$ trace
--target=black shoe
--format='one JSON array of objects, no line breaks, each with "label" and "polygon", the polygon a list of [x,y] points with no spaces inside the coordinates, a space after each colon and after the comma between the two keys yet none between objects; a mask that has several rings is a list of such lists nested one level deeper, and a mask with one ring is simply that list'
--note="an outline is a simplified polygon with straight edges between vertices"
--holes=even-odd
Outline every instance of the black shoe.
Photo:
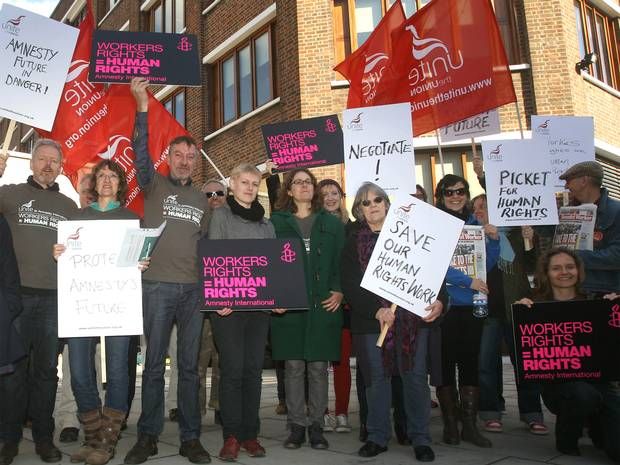
[{"label": "black shoe", "polygon": [[42,461],[50,463],[58,462],[62,460],[62,455],[59,449],[55,446],[51,440],[47,440],[35,444],[35,451]]},{"label": "black shoe", "polygon": [[417,461],[424,462],[431,462],[435,460],[435,455],[433,451],[430,446],[424,445],[414,447],[414,453]]},{"label": "black shoe", "polygon": [[365,424],[361,424],[360,427],[359,437],[359,441],[363,443],[366,443],[368,436],[368,432]]},{"label": "black shoe", "polygon": [[68,428],[63,428],[59,436],[59,440],[61,443],[65,443],[76,442],[78,439],[79,429],[74,427],[66,427]]},{"label": "black shoe", "polygon": [[5,441],[0,451],[0,465],[8,465],[12,463],[13,459],[17,456],[18,452],[18,442]]},{"label": "black shoe", "polygon": [[208,452],[204,448],[198,439],[193,439],[191,440],[183,441],[180,446],[179,453],[182,456],[188,458],[189,461],[193,463],[211,463],[211,458]]},{"label": "black shoe", "polygon": [[124,464],[140,464],[146,461],[149,457],[158,453],[157,444],[157,439],[153,436],[146,434],[140,434],[136,443],[133,447],[127,454],[124,460]]},{"label": "black shoe", "polygon": [[285,448],[292,449],[296,449],[300,448],[305,441],[305,427],[295,424],[291,424],[291,432],[289,436],[283,444]]},{"label": "black shoe", "polygon": [[222,425],[222,421],[220,412],[221,411],[216,409],[215,411],[214,409],[214,423],[221,426]]},{"label": "black shoe", "polygon": [[314,423],[308,427],[308,433],[310,445],[313,449],[328,449],[329,445],[328,441],[324,438],[322,425],[319,423]]},{"label": "black shoe", "polygon": [[367,441],[364,446],[359,449],[358,454],[359,456],[368,458],[370,457],[374,457],[381,453],[385,452],[389,449],[385,446],[381,446],[371,441]]},{"label": "black shoe", "polygon": [[178,422],[178,409],[176,408],[174,408],[169,410],[169,420],[173,422]]},{"label": "black shoe", "polygon": [[556,449],[561,453],[565,455],[574,456],[582,456],[578,446],[577,442],[561,441],[556,440]]}]

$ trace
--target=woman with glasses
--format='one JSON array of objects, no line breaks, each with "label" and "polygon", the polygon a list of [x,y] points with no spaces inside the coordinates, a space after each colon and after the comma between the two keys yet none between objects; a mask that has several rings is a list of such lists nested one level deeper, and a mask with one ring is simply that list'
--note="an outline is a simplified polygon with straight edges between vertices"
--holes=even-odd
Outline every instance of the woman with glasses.
[{"label": "woman with glasses", "polygon": [[[444,425],[443,440],[448,444],[459,445],[458,417],[462,422],[461,438],[465,441],[481,447],[491,447],[491,442],[478,431],[476,423],[479,398],[479,352],[484,319],[473,316],[473,297],[476,292],[488,294],[489,290],[485,282],[477,278],[472,278],[456,268],[449,267],[446,277],[447,288],[450,298],[450,307],[442,323],[442,385],[437,388],[437,394],[441,408]],[[435,194],[437,207],[446,212],[464,221],[466,225],[479,224],[471,212],[469,202],[470,198],[468,181],[459,176],[448,174],[438,183]],[[496,265],[499,254],[499,244],[497,228],[487,223],[484,227],[486,239],[486,269],[490,270]],[[456,374],[458,368],[458,394]],[[458,398],[460,393],[460,416]]]},{"label": "woman with glasses", "polygon": [[[322,427],[323,416],[328,404],[328,362],[340,359],[340,334],[342,326],[340,275],[340,255],[344,240],[344,228],[342,222],[321,208],[320,198],[316,178],[308,169],[295,169],[286,174],[276,202],[276,210],[271,217],[277,237],[298,240],[302,246],[309,306],[308,310],[291,312],[272,318],[272,359],[285,361],[285,382],[288,417],[291,432],[283,446],[297,450],[305,440],[306,426],[308,422],[308,434],[311,447],[317,449],[327,449],[328,443],[323,436]],[[308,419],[306,419],[304,376],[307,369],[308,377]]]}]

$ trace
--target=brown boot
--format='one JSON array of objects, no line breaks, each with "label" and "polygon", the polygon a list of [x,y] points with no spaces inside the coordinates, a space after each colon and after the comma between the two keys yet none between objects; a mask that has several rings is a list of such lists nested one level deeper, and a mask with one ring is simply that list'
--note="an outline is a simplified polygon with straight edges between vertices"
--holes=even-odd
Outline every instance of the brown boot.
[{"label": "brown boot", "polygon": [[477,427],[476,422],[478,410],[479,392],[479,388],[476,386],[461,386],[460,390],[462,417],[462,422],[463,426],[462,431],[462,439],[479,447],[487,448],[492,447],[492,443],[480,433]]},{"label": "brown boot", "polygon": [[447,385],[445,386],[441,386],[436,389],[436,393],[438,398],[441,409],[444,426],[443,435],[443,440],[446,444],[457,445],[460,443],[458,426],[458,405],[457,392],[455,386]]},{"label": "brown boot", "polygon": [[116,444],[117,444],[122,423],[125,417],[126,412],[104,407],[102,411],[102,426],[97,437],[97,445],[93,452],[87,457],[86,462],[89,465],[104,465],[114,457]]},{"label": "brown boot", "polygon": [[85,462],[87,457],[94,451],[96,444],[96,439],[101,427],[101,414],[99,410],[93,410],[83,413],[79,413],[78,417],[83,428],[85,437],[82,445],[78,450],[71,454],[70,459],[71,463],[78,463]]}]

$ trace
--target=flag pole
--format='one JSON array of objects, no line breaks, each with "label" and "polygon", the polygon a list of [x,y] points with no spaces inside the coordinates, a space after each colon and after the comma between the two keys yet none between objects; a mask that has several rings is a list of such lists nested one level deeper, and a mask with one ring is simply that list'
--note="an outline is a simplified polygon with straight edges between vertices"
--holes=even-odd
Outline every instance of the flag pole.
[{"label": "flag pole", "polygon": [[437,141],[438,150],[440,161],[441,168],[442,178],[445,176],[444,167],[444,163],[442,151],[441,141],[439,132],[437,128],[435,130]]},{"label": "flag pole", "polygon": [[[524,138],[524,134],[523,127],[521,119],[521,115],[519,103],[517,98],[517,100],[515,100],[515,107],[517,115],[517,119],[519,127],[520,134],[522,141]],[[524,247],[525,251],[529,251],[533,249],[534,246],[532,240],[528,238],[524,238]]]},{"label": "flag pole", "polygon": [[203,149],[200,149],[200,151],[206,159],[215,170],[226,185],[228,185],[226,179],[222,173],[214,163],[212,160],[206,153]]}]

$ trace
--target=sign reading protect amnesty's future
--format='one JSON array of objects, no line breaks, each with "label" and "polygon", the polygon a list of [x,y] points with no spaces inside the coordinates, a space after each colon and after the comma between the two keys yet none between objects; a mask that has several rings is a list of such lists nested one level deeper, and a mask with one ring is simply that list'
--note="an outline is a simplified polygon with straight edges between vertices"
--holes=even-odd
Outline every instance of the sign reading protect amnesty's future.
[{"label": "sign reading protect amnesty's future", "polygon": [[152,84],[167,85],[201,86],[199,54],[196,36],[189,34],[178,34],[97,30],[93,34],[91,58],[89,72],[89,82],[120,83],[127,83],[134,77],[142,77],[148,79]]},{"label": "sign reading protect amnesty's future", "polygon": [[533,382],[537,383],[579,381],[601,381],[620,380],[620,365],[616,357],[620,350],[620,303],[617,301],[602,300],[536,303],[530,308],[520,305],[512,305],[514,335],[517,370],[519,382]]},{"label": "sign reading protect amnesty's future", "polygon": [[202,310],[215,311],[224,308],[231,308],[235,310],[270,310],[276,308],[285,308],[291,310],[308,309],[303,260],[303,251],[300,241],[283,239],[253,239],[215,240],[203,238],[198,243],[200,266],[200,279],[203,296]]}]

